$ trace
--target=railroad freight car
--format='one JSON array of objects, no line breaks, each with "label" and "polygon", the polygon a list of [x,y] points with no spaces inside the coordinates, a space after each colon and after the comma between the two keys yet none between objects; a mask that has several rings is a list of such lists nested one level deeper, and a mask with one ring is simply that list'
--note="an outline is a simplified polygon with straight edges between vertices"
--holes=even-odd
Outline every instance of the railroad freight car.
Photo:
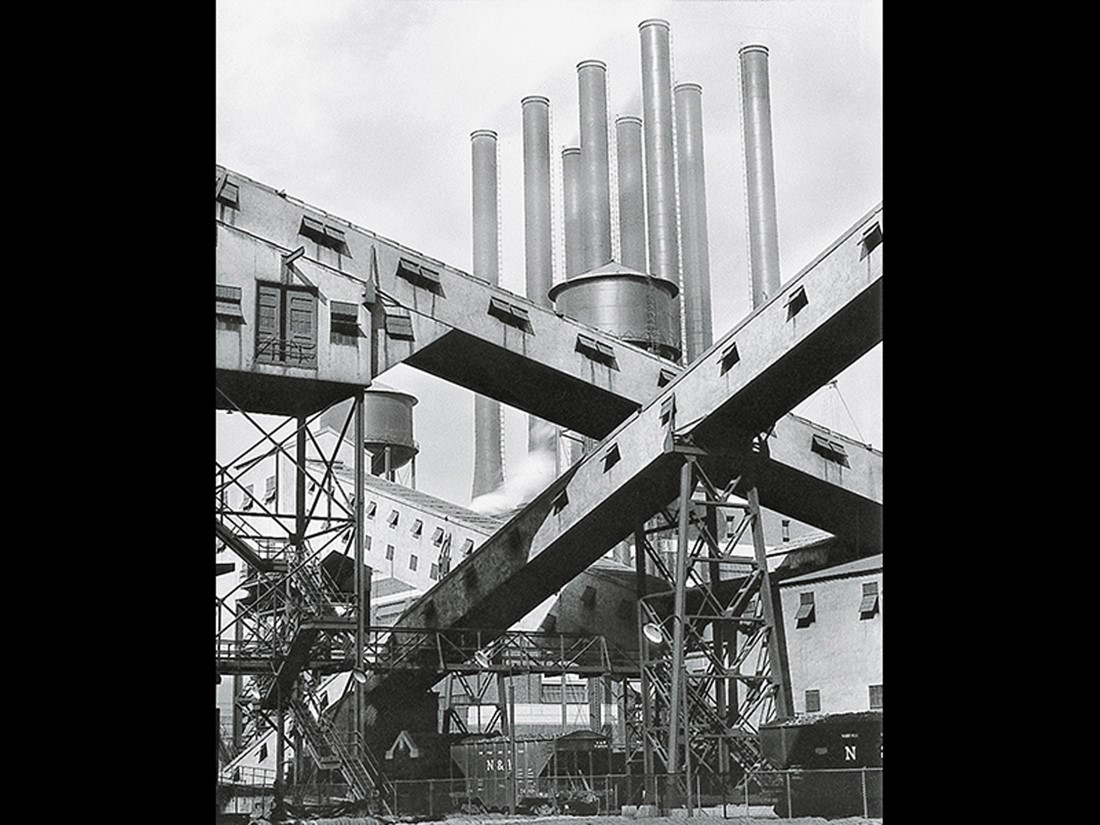
[{"label": "railroad freight car", "polygon": [[782,783],[775,783],[776,812],[781,816],[811,816],[834,817],[864,815],[882,818],[882,711],[803,716],[762,725],[760,729],[761,744],[764,755],[775,767],[789,771]]},{"label": "railroad freight car", "polygon": [[590,773],[598,765],[602,773],[606,769],[609,748],[607,738],[591,732],[580,731],[562,737],[517,740],[514,744],[506,737],[472,738],[451,746],[452,760],[465,779],[465,785],[455,801],[467,812],[508,811],[512,802],[513,760],[515,764],[515,807],[517,812],[544,815],[552,813],[593,814],[598,812],[601,802],[582,772],[571,770],[578,765],[578,757],[586,758]]}]

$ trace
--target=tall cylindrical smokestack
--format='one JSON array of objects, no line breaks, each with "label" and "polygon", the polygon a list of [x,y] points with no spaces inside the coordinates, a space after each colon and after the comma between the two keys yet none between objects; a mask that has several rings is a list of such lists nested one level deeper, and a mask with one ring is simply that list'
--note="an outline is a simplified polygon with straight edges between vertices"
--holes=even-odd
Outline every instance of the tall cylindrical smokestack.
[{"label": "tall cylindrical smokestack", "polygon": [[687,363],[691,363],[711,346],[713,342],[704,166],[702,121],[701,86],[693,83],[680,83],[674,89],[677,119],[680,219],[684,301],[684,339]]},{"label": "tall cylindrical smokestack", "polygon": [[577,65],[578,72],[581,157],[581,228],[585,272],[612,261],[610,212],[609,161],[607,111],[606,64],[598,60],[586,60]]},{"label": "tall cylindrical smokestack", "polygon": [[[526,285],[527,297],[539,305],[552,309],[549,292],[553,284],[552,262],[551,183],[549,138],[549,99],[542,96],[528,96],[521,100],[523,141]],[[555,475],[557,470],[557,432],[555,426],[528,415],[528,452],[544,452],[553,456]]]},{"label": "tall cylindrical smokestack", "polygon": [[527,297],[542,307],[552,307],[547,294],[553,285],[552,269],[551,208],[551,188],[549,142],[549,99],[542,96],[527,96],[521,101],[523,142],[526,286]]},{"label": "tall cylindrical smokestack", "polygon": [[767,47],[762,45],[746,45],[739,50],[741,73],[744,146],[747,183],[750,255],[753,307],[757,308],[779,292],[780,280],[774,166],[772,138]]},{"label": "tall cylindrical smokestack", "polygon": [[566,275],[567,279],[575,277],[585,271],[581,235],[580,157],[581,151],[579,147],[567,147],[562,150],[563,189],[563,213]]},{"label": "tall cylindrical smokestack", "polygon": [[618,165],[618,193],[620,236],[620,261],[624,266],[647,273],[646,226],[643,168],[643,126],[641,118],[633,116],[620,116],[615,120],[616,130]]},{"label": "tall cylindrical smokestack", "polygon": [[[651,18],[640,23],[643,109],[649,254],[649,271],[680,286],[678,234],[676,203],[670,51],[668,21]],[[681,321],[677,312],[677,325]]]},{"label": "tall cylindrical smokestack", "polygon": [[[499,283],[498,203],[497,194],[497,134],[490,130],[477,130],[471,134],[472,172],[473,274],[495,285]],[[474,414],[475,440],[474,475],[472,490],[473,498],[492,492],[503,484],[501,413],[500,403],[476,394]]]}]

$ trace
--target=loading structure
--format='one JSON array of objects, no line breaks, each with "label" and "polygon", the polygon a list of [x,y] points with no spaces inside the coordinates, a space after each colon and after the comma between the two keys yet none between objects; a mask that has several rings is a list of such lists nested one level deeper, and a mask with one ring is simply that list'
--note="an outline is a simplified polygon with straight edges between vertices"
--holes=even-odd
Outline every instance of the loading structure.
[{"label": "loading structure", "polygon": [[[685,369],[599,330],[568,319],[218,166],[217,172],[218,302],[216,407],[250,415],[260,412],[291,416],[297,423],[293,452],[259,428],[292,461],[304,455],[309,421],[336,402],[352,398],[355,427],[359,431],[363,387],[391,364],[403,361],[603,441],[487,542],[461,577],[448,576],[403,617],[398,627],[422,627],[444,634],[470,627],[504,630],[521,617],[523,608],[560,587],[610,546],[633,532],[679,496],[682,467],[701,466],[718,488],[750,472],[762,504],[831,531],[865,554],[881,550],[881,453],[834,436],[785,412],[881,340],[878,311],[882,278],[881,206],[870,212],[763,306]],[[313,502],[306,499],[307,484],[320,496],[327,486],[302,468],[294,514],[263,513],[286,534],[286,560],[262,558],[238,514],[219,509],[218,538],[271,582],[285,613],[324,609],[304,577],[319,553],[306,547],[322,537],[306,533]],[[293,705],[295,677],[310,664],[310,633],[342,634],[352,662],[364,663],[362,590],[324,629],[301,621],[274,634],[257,626],[254,637],[268,640],[270,686],[263,699],[278,717]],[[438,667],[426,667],[414,674],[368,673],[362,694],[375,709],[406,689],[427,690],[439,677]],[[352,494],[352,507],[342,502],[347,525],[356,533],[356,570],[362,563],[360,532],[362,495]],[[218,466],[219,491],[234,483],[226,466]],[[383,780],[353,766],[346,772],[368,776],[362,787]],[[355,742],[350,754],[365,762],[366,743]]]}]

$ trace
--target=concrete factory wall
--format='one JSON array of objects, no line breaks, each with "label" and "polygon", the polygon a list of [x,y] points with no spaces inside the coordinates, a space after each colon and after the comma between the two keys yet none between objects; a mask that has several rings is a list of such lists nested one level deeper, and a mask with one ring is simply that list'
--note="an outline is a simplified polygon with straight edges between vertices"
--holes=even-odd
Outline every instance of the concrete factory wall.
[{"label": "concrete factory wall", "polygon": [[[883,677],[882,636],[883,611],[882,554],[786,580],[780,584],[781,609],[786,637],[795,712],[801,714],[810,712],[835,713],[862,711],[881,706]],[[864,585],[877,586],[877,601],[871,610],[861,612],[865,597]],[[813,614],[801,620],[797,618],[805,598],[804,594],[813,594]],[[816,711],[807,709],[807,691],[816,691],[821,704]],[[875,706],[871,700],[873,692],[878,700]]]}]

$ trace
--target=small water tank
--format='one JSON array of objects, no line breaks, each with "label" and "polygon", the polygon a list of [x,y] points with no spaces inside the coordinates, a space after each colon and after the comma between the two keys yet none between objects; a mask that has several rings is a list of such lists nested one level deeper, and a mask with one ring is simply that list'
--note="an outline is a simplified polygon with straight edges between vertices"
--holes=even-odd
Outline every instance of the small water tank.
[{"label": "small water tank", "polygon": [[[363,447],[372,454],[371,474],[380,475],[386,471],[388,450],[388,469],[392,471],[404,466],[420,451],[413,435],[413,407],[419,402],[415,396],[376,384],[364,390],[364,410],[365,414]],[[328,427],[339,433],[352,410],[352,401],[348,400],[332,407],[321,415],[318,422],[320,427]],[[354,437],[354,420],[348,423],[346,432],[349,437]]]},{"label": "small water tank", "polygon": [[553,286],[548,294],[557,312],[674,361],[678,360],[681,352],[680,337],[676,322],[678,286],[670,281],[633,270],[615,261]]}]

